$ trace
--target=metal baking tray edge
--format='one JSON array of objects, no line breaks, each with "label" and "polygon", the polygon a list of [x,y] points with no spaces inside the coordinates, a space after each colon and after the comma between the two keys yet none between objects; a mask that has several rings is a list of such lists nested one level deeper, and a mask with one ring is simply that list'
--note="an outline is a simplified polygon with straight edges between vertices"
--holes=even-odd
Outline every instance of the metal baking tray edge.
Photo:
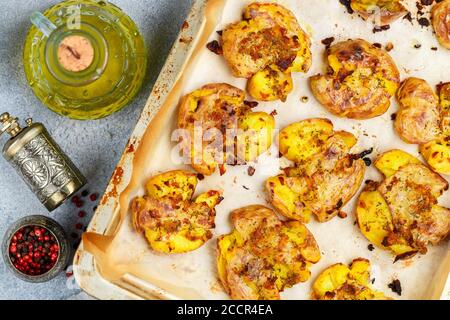
[{"label": "metal baking tray edge", "polygon": [[[111,178],[107,188],[93,217],[87,229],[88,232],[93,232],[104,235],[114,228],[115,224],[114,218],[117,212],[119,200],[117,196],[128,185],[130,172],[122,168],[131,168],[134,157],[134,151],[147,127],[162,105],[179,77],[185,63],[190,56],[196,44],[195,40],[203,29],[205,20],[204,12],[208,0],[194,0],[193,5],[169,54],[165,64],[155,84],[122,156]],[[131,276],[125,275],[120,284],[114,284],[104,279],[98,271],[94,256],[83,249],[83,242],[81,242],[74,256],[73,265],[74,276],[79,287],[95,298],[108,300],[115,299],[177,299],[159,288],[152,286]]]}]

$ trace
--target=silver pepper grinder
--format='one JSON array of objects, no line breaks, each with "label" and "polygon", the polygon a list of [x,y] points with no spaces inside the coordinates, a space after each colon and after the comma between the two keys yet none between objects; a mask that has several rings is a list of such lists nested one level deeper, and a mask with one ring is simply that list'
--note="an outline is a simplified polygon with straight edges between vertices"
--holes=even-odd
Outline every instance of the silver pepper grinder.
[{"label": "silver pepper grinder", "polygon": [[40,123],[33,123],[31,119],[26,120],[27,127],[21,128],[18,122],[18,118],[13,118],[7,113],[3,113],[0,117],[0,135],[7,132],[11,137],[4,146],[3,151],[4,158],[12,165],[45,207],[50,211],[54,210],[86,184],[86,179],[59,147],[51,137],[44,126]]}]

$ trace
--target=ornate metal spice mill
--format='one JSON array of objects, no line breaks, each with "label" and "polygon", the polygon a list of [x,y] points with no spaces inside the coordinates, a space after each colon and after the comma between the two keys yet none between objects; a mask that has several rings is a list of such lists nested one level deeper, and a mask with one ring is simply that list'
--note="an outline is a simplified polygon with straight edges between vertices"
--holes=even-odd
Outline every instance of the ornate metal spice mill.
[{"label": "ornate metal spice mill", "polygon": [[11,137],[4,146],[3,151],[4,158],[12,165],[45,207],[50,211],[54,210],[86,184],[86,179],[55,142],[41,123],[33,123],[31,119],[26,120],[27,127],[21,128],[18,122],[18,118],[13,118],[7,113],[3,113],[0,117],[0,135],[7,132]]}]

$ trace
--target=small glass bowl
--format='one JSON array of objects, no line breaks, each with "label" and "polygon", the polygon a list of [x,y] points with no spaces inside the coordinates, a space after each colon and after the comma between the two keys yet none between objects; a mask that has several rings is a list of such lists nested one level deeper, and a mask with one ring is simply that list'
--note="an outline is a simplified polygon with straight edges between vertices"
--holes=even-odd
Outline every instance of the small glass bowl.
[{"label": "small glass bowl", "polygon": [[[2,242],[2,255],[5,263],[9,270],[17,277],[22,280],[36,283],[49,281],[58,275],[66,267],[69,262],[70,257],[69,242],[65,232],[61,225],[60,225],[54,220],[48,217],[40,215],[32,215],[20,219],[12,224],[7,230]],[[52,268],[46,272],[40,275],[28,275],[18,270],[13,264],[10,258],[9,248],[12,239],[16,232],[27,226],[37,226],[45,228],[49,230],[55,238],[58,244],[59,250],[58,257]]]}]

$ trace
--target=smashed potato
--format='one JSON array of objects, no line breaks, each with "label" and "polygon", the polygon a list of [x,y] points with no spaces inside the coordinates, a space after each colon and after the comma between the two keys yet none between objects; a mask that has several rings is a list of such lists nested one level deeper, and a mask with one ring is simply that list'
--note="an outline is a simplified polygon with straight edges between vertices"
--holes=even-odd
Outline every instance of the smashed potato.
[{"label": "smashed potato", "polygon": [[412,144],[421,144],[426,143],[437,138],[440,134],[441,114],[438,97],[426,81],[418,78],[408,78],[402,84],[397,93],[397,97],[400,107],[395,120],[395,128],[400,137],[406,142]]},{"label": "smashed potato", "polygon": [[388,25],[402,17],[406,15],[408,12],[407,8],[398,0],[351,0],[350,4],[352,9],[356,12],[365,20],[367,20],[373,17],[376,19],[375,23],[380,26]]},{"label": "smashed potato", "polygon": [[250,95],[255,99],[261,101],[266,101],[285,100],[288,95],[293,89],[293,82],[290,73],[285,73],[280,71],[278,67],[270,66],[254,74],[249,80],[247,84],[247,90]]},{"label": "smashed potato", "polygon": [[313,284],[312,298],[316,300],[382,300],[389,299],[383,293],[372,289],[370,283],[370,262],[366,259],[358,258],[353,260],[349,267],[341,263],[333,265],[324,270],[317,278]]},{"label": "smashed potato", "polygon": [[394,62],[388,53],[361,39],[342,41],[332,46],[327,50],[329,69],[329,73],[322,75],[317,75],[310,78],[310,83],[312,91],[317,100],[335,115],[355,119],[367,119],[379,116],[386,112],[390,105],[390,100],[395,94],[399,86],[400,80],[399,72]]},{"label": "smashed potato", "polygon": [[291,72],[308,72],[312,62],[310,47],[311,43],[309,37],[302,29],[293,13],[281,5],[273,3],[252,3],[245,8],[242,21],[227,26],[222,32],[222,43],[223,55],[232,71],[234,76],[249,79],[247,87],[249,94],[257,100],[266,101],[280,100],[284,101],[293,88]]},{"label": "smashed potato", "polygon": [[131,204],[134,229],[144,234],[152,249],[158,252],[170,254],[188,252],[197,249],[213,236],[211,231],[214,227],[215,207],[223,200],[219,191],[212,190],[200,195],[196,199],[192,199],[198,181],[195,173],[178,170],[164,173],[150,178],[146,185],[147,195],[135,198]]},{"label": "smashed potato", "polygon": [[439,3],[435,4],[432,10],[432,24],[437,38],[440,44],[445,48],[450,49],[450,0],[444,0]]},{"label": "smashed potato", "polygon": [[438,205],[437,199],[448,187],[447,181],[424,165],[416,158],[401,150],[392,150],[381,155],[374,164],[385,175],[385,179],[382,183],[371,181],[359,197],[356,210],[356,215],[359,227],[368,240],[379,247],[388,249],[396,255],[396,260],[408,258],[419,252],[424,254],[427,250],[427,244],[435,245],[446,238],[450,231],[450,210]]},{"label": "smashed potato", "polygon": [[327,119],[307,119],[284,128],[279,135],[279,145],[280,153],[290,160],[295,161],[295,167],[285,168],[283,174],[269,178],[266,182],[266,188],[271,204],[282,214],[289,218],[301,221],[305,223],[309,222],[311,214],[315,215],[320,222],[326,222],[341,212],[341,208],[345,206],[356,193],[363,180],[365,169],[364,161],[357,156],[349,154],[350,149],[356,144],[356,138],[350,133],[342,131],[333,132],[333,124]]},{"label": "smashed potato", "polygon": [[[273,116],[263,112],[252,112],[251,108],[245,101],[245,92],[228,84],[221,83],[207,85],[183,97],[180,103],[178,118],[178,128],[186,130],[188,134],[182,138],[181,142],[187,151],[192,167],[198,172],[205,175],[210,175],[214,173],[219,165],[223,175],[225,168],[225,164],[241,164],[255,159],[270,148],[272,141],[272,132],[275,125]],[[195,139],[200,135],[200,143]]]},{"label": "smashed potato", "polygon": [[397,93],[400,108],[395,120],[395,128],[400,137],[407,143],[419,144],[419,148],[422,155],[432,169],[439,173],[450,174],[450,115],[449,111],[450,95],[450,83],[442,84],[438,86],[439,94],[439,98],[434,92],[432,88],[424,80],[416,78],[409,78],[403,82]]},{"label": "smashed potato", "polygon": [[234,228],[232,233],[218,237],[218,258],[217,262],[219,277],[225,289],[232,299],[261,300],[271,300],[280,299],[280,292],[298,283],[307,281],[310,277],[309,267],[320,260],[320,252],[314,237],[304,225],[297,221],[281,221],[273,210],[259,205],[254,205],[235,210],[230,214]]},{"label": "smashed potato", "polygon": [[450,82],[446,82],[448,83],[442,83],[438,85],[438,89],[439,93],[440,103],[446,116],[448,116],[450,112]]}]

